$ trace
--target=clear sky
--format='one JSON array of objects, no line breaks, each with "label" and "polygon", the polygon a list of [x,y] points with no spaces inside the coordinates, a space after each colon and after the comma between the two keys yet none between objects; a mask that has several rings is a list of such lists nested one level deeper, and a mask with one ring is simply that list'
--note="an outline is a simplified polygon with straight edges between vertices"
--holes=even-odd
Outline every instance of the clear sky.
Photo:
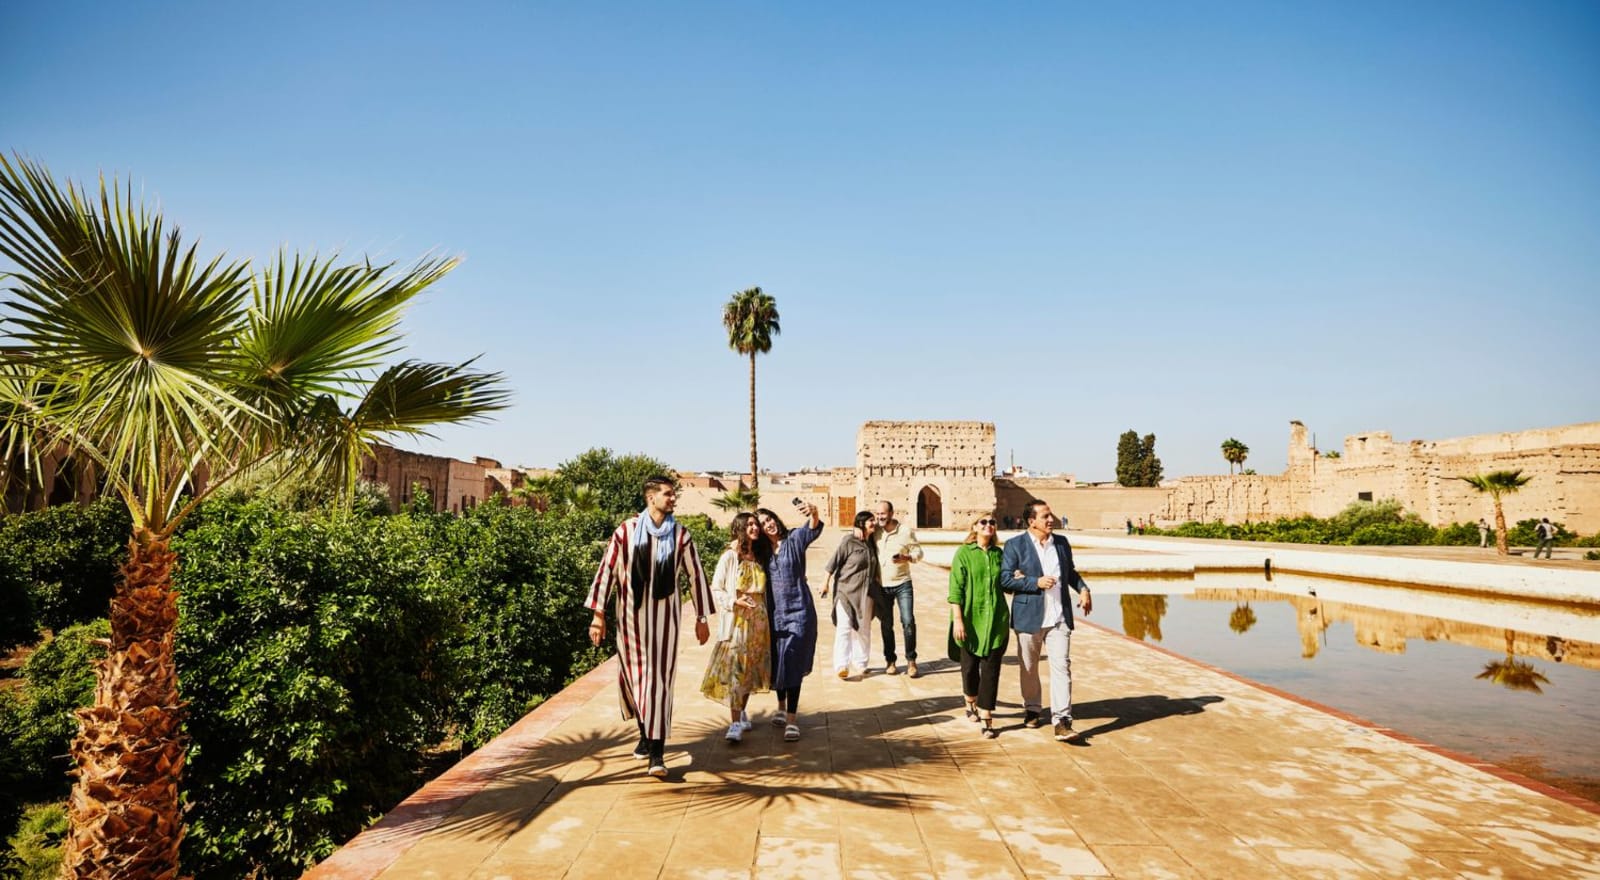
[{"label": "clear sky", "polygon": [[761,463],[776,469],[853,464],[855,430],[868,419],[974,419],[996,423],[1000,463],[1110,480],[1121,431],[1155,432],[1168,476],[1227,472],[1218,444],[1237,436],[1263,473],[1283,469],[1289,420],[1303,420],[1326,451],[1362,430],[1428,439],[1600,420],[1600,2],[1074,3],[122,3],[10,0],[0,61],[0,148],[44,161],[58,177],[130,179],[204,247],[259,259],[281,246],[406,262],[432,252],[465,259],[408,317],[410,356],[450,362],[472,357],[509,377],[517,402],[493,424],[444,430],[425,451],[549,466],[592,446],[650,453],[684,469],[747,467],[747,362],[728,350],[719,311],[732,292],[758,284],[779,301],[783,332],[758,366]]}]

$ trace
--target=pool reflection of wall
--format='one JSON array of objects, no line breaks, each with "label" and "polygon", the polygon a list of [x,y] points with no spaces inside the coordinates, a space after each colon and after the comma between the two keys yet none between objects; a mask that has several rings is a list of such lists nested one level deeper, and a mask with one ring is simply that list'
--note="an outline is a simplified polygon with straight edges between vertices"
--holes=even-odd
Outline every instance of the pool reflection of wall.
[{"label": "pool reflection of wall", "polygon": [[1568,664],[1590,669],[1600,669],[1600,644],[1485,625],[1320,599],[1314,596],[1289,595],[1265,590],[1230,590],[1197,587],[1193,595],[1196,600],[1237,603],[1287,602],[1294,607],[1303,657],[1315,658],[1325,642],[1325,633],[1333,624],[1346,623],[1352,625],[1354,641],[1360,646],[1385,653],[1404,653],[1410,640],[1440,641],[1500,652],[1510,656]]}]

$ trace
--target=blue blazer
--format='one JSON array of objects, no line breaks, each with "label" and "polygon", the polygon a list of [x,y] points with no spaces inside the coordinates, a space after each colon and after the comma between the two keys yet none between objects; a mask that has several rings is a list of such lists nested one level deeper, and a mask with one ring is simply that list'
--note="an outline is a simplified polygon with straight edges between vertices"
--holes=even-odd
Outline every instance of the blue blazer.
[{"label": "blue blazer", "polygon": [[[1002,558],[1001,590],[1012,594],[1011,615],[1012,628],[1020,633],[1038,633],[1042,627],[1044,611],[1043,594],[1037,584],[1044,571],[1031,534],[1025,532],[1005,542]],[[1085,584],[1075,569],[1069,542],[1063,534],[1052,534],[1052,542],[1058,555],[1062,583],[1081,593]],[[1063,594],[1065,624],[1070,631],[1074,626],[1073,603]]]}]

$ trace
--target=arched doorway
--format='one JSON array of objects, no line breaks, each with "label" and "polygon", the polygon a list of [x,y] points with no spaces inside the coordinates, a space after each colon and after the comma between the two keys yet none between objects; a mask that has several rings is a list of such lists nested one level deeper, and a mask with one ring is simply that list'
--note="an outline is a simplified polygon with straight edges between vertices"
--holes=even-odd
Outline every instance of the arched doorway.
[{"label": "arched doorway", "polygon": [[942,500],[937,488],[931,485],[927,485],[919,492],[917,500],[917,528],[942,529]]}]

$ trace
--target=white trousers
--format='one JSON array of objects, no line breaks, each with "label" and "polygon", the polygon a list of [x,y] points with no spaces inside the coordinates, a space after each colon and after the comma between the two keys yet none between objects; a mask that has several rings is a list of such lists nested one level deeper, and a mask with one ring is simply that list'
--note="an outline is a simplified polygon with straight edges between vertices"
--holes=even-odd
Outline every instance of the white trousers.
[{"label": "white trousers", "polygon": [[836,634],[834,644],[833,663],[835,672],[855,668],[864,670],[868,663],[871,637],[872,603],[869,592],[863,591],[855,609],[858,621],[858,629],[851,630],[846,605],[848,601],[845,596],[835,593]]},{"label": "white trousers", "polygon": [[1021,693],[1026,711],[1038,712],[1041,708],[1041,687],[1039,665],[1042,650],[1047,653],[1050,679],[1052,722],[1062,721],[1071,724],[1071,703],[1070,630],[1064,622],[1035,633],[1017,633],[1017,655],[1019,660]]}]

